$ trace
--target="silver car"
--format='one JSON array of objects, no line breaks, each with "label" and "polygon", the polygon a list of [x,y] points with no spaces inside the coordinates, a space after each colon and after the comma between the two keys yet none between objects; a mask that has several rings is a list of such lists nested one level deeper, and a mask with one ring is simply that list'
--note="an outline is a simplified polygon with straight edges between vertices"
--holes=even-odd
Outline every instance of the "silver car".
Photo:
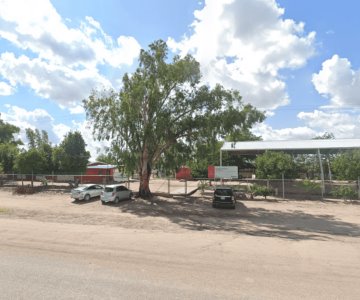
[{"label": "silver car", "polygon": [[103,191],[103,187],[99,185],[95,184],[87,184],[71,190],[71,198],[75,199],[76,200],[82,200],[89,201],[91,198],[100,196],[102,191]]},{"label": "silver car", "polygon": [[121,200],[127,199],[131,199],[132,195],[132,192],[124,186],[122,185],[115,184],[113,185],[107,185],[101,194],[100,198],[103,205],[104,204],[110,202],[118,203]]}]

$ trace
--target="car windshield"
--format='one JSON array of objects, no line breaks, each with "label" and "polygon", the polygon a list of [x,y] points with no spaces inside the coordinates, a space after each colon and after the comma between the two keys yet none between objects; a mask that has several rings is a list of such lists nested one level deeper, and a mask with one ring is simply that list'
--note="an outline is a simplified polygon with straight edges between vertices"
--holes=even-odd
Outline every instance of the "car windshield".
[{"label": "car windshield", "polygon": [[105,190],[105,192],[113,192],[114,188],[112,187],[106,187]]},{"label": "car windshield", "polygon": [[231,189],[216,189],[215,193],[217,194],[215,195],[224,196],[232,196],[232,194],[233,194]]}]

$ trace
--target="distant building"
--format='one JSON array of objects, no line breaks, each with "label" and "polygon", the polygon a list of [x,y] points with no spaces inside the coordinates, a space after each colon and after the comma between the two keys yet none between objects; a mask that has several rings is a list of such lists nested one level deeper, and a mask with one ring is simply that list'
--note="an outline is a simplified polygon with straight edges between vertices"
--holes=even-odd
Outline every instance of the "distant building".
[{"label": "distant building", "polygon": [[85,174],[83,175],[81,179],[82,183],[97,183],[104,184],[109,183],[114,181],[114,174],[117,170],[117,166],[108,164],[101,162],[94,162],[88,164],[87,167]]}]

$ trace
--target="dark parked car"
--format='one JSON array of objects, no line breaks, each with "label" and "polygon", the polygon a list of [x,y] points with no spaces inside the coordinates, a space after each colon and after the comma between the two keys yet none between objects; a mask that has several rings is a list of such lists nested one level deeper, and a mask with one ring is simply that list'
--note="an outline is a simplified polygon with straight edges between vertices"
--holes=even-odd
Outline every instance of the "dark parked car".
[{"label": "dark parked car", "polygon": [[233,191],[231,187],[227,187],[223,186],[225,187],[216,187],[214,193],[213,201],[212,205],[214,208],[219,207],[227,207],[235,209],[236,203],[235,197]]}]

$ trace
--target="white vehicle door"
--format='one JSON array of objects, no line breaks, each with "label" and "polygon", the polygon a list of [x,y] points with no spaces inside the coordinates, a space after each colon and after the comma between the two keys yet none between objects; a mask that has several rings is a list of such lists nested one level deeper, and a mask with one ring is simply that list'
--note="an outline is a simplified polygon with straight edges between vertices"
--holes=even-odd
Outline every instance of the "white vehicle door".
[{"label": "white vehicle door", "polygon": [[121,186],[119,188],[119,196],[121,199],[125,199],[129,198],[129,192],[125,187]]},{"label": "white vehicle door", "polygon": [[96,194],[95,186],[89,186],[86,191],[86,194],[89,194],[91,198],[97,195]]}]

